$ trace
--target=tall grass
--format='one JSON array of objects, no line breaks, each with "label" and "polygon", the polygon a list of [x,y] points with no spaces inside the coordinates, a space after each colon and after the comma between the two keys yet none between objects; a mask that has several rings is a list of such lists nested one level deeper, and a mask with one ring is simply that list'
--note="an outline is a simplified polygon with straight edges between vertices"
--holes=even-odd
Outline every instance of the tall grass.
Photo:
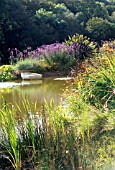
[{"label": "tall grass", "polygon": [[[30,111],[29,106],[27,106],[28,102],[26,102],[26,112],[28,109],[28,119],[26,120],[22,120],[21,125],[19,121],[19,123],[17,127],[16,121],[16,117],[14,115],[14,111],[16,110],[8,110],[6,106],[5,110],[1,110],[2,122],[2,128],[5,136],[4,141],[0,142],[3,149],[3,155],[11,162],[12,166],[16,169],[20,169],[22,167],[20,166],[27,167],[27,161],[29,165],[33,168],[38,165],[45,168],[50,169],[50,167],[53,167],[53,169],[58,168],[58,164],[60,164],[60,168],[59,169],[64,166],[68,163],[68,166],[70,166],[68,162],[64,164],[65,156],[66,151],[68,154],[68,148],[66,149],[66,144],[64,138],[66,138],[66,135],[64,131],[65,126],[64,125],[64,121],[67,122],[66,118],[64,115],[64,113],[60,114],[57,112],[60,110],[61,113],[61,108],[58,110],[55,107],[54,111],[51,104],[52,111],[50,113],[47,105],[47,117],[43,114],[43,110],[41,115],[33,115]],[[63,148],[63,144],[66,150],[64,151]],[[55,116],[55,113],[57,113],[57,116]],[[70,142],[68,142],[68,146],[69,146]],[[59,156],[62,155],[62,157]]]},{"label": "tall grass", "polygon": [[1,111],[0,109],[1,117],[2,128],[4,140],[3,144],[0,140],[0,145],[7,151],[7,155],[6,153],[5,158],[7,158],[15,169],[18,170],[20,169],[20,147],[19,147],[17,139],[18,139],[18,135],[16,129],[16,124],[15,113],[15,109],[12,105],[12,109],[8,109],[6,105],[5,105],[3,109]]},{"label": "tall grass", "polygon": [[[64,106],[54,107],[52,101],[49,107],[47,104],[45,109],[40,112],[33,115],[29,110],[28,114],[26,119],[21,120],[16,123],[16,117],[14,117],[14,110],[9,110],[10,115],[11,119],[9,119],[6,110],[2,111],[2,128],[4,132],[4,139],[1,143],[1,153],[3,154],[4,158],[9,160],[14,168],[18,170],[22,168],[29,169],[27,168],[36,169],[54,169],[58,170],[63,169],[70,169],[74,170],[79,169],[97,169],[102,168],[106,165],[112,165],[114,158],[114,151],[115,147],[114,142],[115,123],[114,117],[112,112],[107,114],[99,111],[88,105],[87,108],[85,104],[82,100],[82,106],[79,105],[75,111],[76,99],[72,99],[72,103],[68,109],[62,107]],[[8,161],[5,166],[9,166]],[[5,115],[5,114],[7,114],[7,119]],[[8,121],[10,123],[5,123]]]}]

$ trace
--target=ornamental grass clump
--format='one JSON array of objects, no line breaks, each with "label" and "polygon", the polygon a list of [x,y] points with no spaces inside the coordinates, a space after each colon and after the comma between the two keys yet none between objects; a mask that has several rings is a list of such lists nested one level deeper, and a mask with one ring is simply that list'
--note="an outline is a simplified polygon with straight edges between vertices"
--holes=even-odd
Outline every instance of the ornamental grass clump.
[{"label": "ornamental grass clump", "polygon": [[[0,110],[1,126],[1,132],[3,136],[3,137],[2,141],[0,138],[0,149],[1,147],[0,151],[2,156],[1,157],[0,163],[2,164],[3,163],[3,167],[6,166],[7,162],[9,164],[10,162],[10,166],[12,165],[13,168],[17,170],[19,170],[21,166],[20,157],[21,156],[20,153],[20,147],[18,143],[18,135],[16,125],[16,120],[15,116],[16,111],[14,107],[13,108],[13,105],[11,109],[8,109],[6,104],[2,107],[4,108]],[[2,152],[2,148],[3,150],[5,152]],[[4,163],[5,160],[5,165]],[[1,162],[2,160],[3,162]],[[9,163],[8,162],[9,160]]]},{"label": "ornamental grass clump", "polygon": [[42,73],[46,70],[44,66],[43,64],[42,66],[42,62],[39,60],[35,58],[34,59],[30,58],[26,58],[23,60],[19,60],[14,66],[15,71],[18,75],[18,72],[23,71],[35,72]]}]

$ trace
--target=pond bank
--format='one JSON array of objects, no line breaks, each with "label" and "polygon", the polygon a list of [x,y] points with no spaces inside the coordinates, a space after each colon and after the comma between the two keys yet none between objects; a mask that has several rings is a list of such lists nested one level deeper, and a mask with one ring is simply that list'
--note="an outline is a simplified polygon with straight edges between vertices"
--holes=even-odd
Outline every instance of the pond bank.
[{"label": "pond bank", "polygon": [[27,71],[29,70],[20,70],[15,73],[15,74],[19,80],[21,77],[21,73],[30,72],[31,73],[35,73],[42,74],[43,78],[52,77],[60,77],[69,76],[72,74],[67,72],[62,71],[64,72],[56,71],[48,71],[42,72],[38,72],[35,70]]}]

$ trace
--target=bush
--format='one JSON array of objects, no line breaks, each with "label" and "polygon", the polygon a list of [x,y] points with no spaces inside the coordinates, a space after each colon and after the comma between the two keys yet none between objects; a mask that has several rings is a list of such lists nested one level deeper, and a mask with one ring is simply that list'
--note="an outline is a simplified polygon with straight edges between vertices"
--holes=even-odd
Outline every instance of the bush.
[{"label": "bush", "polygon": [[14,70],[13,66],[9,65],[2,65],[4,66],[0,66],[0,81],[8,81],[12,79],[16,78],[14,74]]},{"label": "bush", "polygon": [[26,59],[18,61],[14,66],[15,70],[23,70],[28,71],[32,72],[30,71],[40,73],[45,71],[45,68],[40,61],[41,60],[36,59],[38,58],[34,59],[30,58],[26,58]]},{"label": "bush", "polygon": [[85,36],[81,35],[80,35],[76,33],[73,37],[70,37],[69,35],[69,40],[66,41],[66,44],[70,46],[71,46],[71,47],[74,51],[75,58],[79,60],[83,60],[87,58],[89,58],[95,56],[93,55],[97,53],[97,44],[94,42],[90,40],[91,39]]},{"label": "bush", "polygon": [[114,76],[115,72],[115,57],[114,44],[114,40],[113,42],[105,43],[104,44],[102,48],[100,48],[100,51],[99,56],[93,59],[88,62],[88,60],[86,60],[82,63],[81,67],[81,71],[77,77],[77,81],[76,84],[77,84],[77,88],[81,91],[83,91],[82,95],[83,95],[86,101],[95,106],[99,108],[103,108],[103,109],[107,110],[108,106],[111,109],[115,109],[114,104],[115,97],[114,93],[115,89],[115,80]]},{"label": "bush", "polygon": [[[48,51],[50,51],[48,54],[47,51],[45,55],[44,56],[44,60],[49,66],[51,70],[66,71],[67,71],[67,72],[71,70],[71,68],[75,66],[76,62],[75,57],[74,59],[73,53],[69,47],[67,47],[65,43],[58,43],[50,45],[48,47],[49,48]],[[47,48],[46,46],[46,51],[47,49]]]},{"label": "bush", "polygon": [[92,61],[94,64],[94,69],[92,73],[90,74],[89,75],[88,82],[88,86],[84,88],[88,89],[85,91],[87,91],[85,95],[86,95],[88,100],[93,104],[98,106],[101,105],[100,107],[103,107],[107,112],[107,108],[111,109],[115,109],[114,105],[115,95],[115,77],[114,79],[115,71],[115,59],[114,42],[110,42],[103,45],[103,46],[100,50],[100,54],[98,58],[96,60]]},{"label": "bush", "polygon": [[31,51],[30,48],[28,48],[22,53],[17,50],[17,59],[16,68],[20,70],[21,69],[40,71],[48,70],[51,71],[55,70],[56,71],[66,71],[71,70],[71,67],[75,66],[76,62],[76,61],[73,55],[72,49],[71,49],[64,43],[53,43],[55,44],[45,45],[44,45],[40,47],[35,50]]}]

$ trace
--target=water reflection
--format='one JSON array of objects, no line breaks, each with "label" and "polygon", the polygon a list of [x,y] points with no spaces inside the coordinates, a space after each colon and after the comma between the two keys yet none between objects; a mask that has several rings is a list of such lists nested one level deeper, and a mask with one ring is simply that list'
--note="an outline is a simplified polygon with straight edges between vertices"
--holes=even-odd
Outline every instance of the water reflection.
[{"label": "water reflection", "polygon": [[[65,81],[54,81],[54,78],[49,78],[41,80],[25,81],[20,81],[14,82],[18,84],[18,86],[14,86],[11,88],[6,89],[2,89],[1,94],[3,96],[6,103],[12,105],[16,106],[18,104],[22,111],[24,111],[24,107],[23,107],[22,102],[26,97],[30,103],[32,107],[33,103],[37,102],[39,108],[40,107],[43,105],[44,101],[44,98],[48,103],[52,97],[53,98],[55,102],[55,103],[59,103],[60,99],[60,95],[62,94],[63,90],[69,84]],[[2,97],[0,97],[0,107],[2,106],[3,102],[3,101]]]},{"label": "water reflection", "polygon": [[36,84],[42,84],[44,82],[41,80],[23,80],[21,83],[21,85],[25,85]]}]

